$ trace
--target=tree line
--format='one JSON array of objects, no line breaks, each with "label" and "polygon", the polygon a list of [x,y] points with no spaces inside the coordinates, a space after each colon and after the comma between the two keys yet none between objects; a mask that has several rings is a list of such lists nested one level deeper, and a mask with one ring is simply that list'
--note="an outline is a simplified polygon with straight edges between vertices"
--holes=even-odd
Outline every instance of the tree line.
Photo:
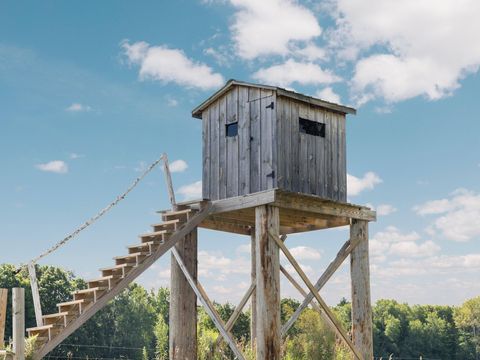
[{"label": "tree line", "polygon": [[[459,307],[431,305],[417,305],[411,306],[392,300],[380,300],[373,306],[374,352],[376,358],[406,358],[476,360],[480,360],[480,296],[469,300]],[[95,358],[114,359],[150,359],[163,360],[168,358],[169,289],[165,288],[150,291],[137,284],[132,284],[53,351],[50,355],[52,359],[91,359]],[[283,346],[284,358],[290,360],[317,359],[331,359],[342,360],[351,358],[347,349],[323,321],[314,309],[306,309],[288,333]],[[73,291],[87,287],[85,281],[58,267],[46,266],[37,266],[37,274],[42,305],[42,309],[45,314],[57,312],[56,304],[70,299]],[[215,347],[218,332],[203,308],[198,309],[198,359],[203,360],[234,359],[226,343],[221,342]],[[25,287],[26,327],[33,327],[36,323],[27,268],[18,269],[12,264],[1,264],[0,269],[0,288]],[[250,313],[248,309],[242,313],[233,327],[232,334],[247,358],[253,359],[250,341]],[[351,325],[351,304],[343,299],[333,310],[347,330]],[[286,298],[281,301],[281,318],[284,323],[300,305],[297,300]],[[216,308],[225,323],[235,309],[233,304],[216,304]],[[6,335],[11,334],[11,299],[10,295],[7,310]]]}]

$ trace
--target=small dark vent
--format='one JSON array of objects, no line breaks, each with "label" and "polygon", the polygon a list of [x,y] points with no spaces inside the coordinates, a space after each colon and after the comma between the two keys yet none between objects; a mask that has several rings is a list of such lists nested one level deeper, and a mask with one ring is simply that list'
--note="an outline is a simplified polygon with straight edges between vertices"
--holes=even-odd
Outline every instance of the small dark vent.
[{"label": "small dark vent", "polygon": [[228,137],[232,137],[237,136],[238,132],[238,122],[233,123],[227,124],[226,125],[226,136]]},{"label": "small dark vent", "polygon": [[325,125],[326,124],[317,122],[302,118],[299,118],[299,129],[300,133],[308,134],[311,135],[316,136],[325,137]]}]

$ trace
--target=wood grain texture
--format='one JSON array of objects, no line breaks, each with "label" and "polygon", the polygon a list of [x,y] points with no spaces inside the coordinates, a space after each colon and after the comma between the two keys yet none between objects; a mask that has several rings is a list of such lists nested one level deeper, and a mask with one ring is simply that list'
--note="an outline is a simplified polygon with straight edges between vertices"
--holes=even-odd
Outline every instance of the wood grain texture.
[{"label": "wood grain texture", "polygon": [[244,195],[250,193],[250,161],[251,157],[250,132],[250,115],[249,94],[249,89],[246,87],[240,87],[238,96],[239,102],[238,107],[239,145],[238,149],[239,153],[239,191],[238,195]]},{"label": "wood grain texture", "polygon": [[211,195],[210,194],[210,159],[211,155],[210,152],[211,142],[211,138],[210,117],[210,109],[202,112],[202,136],[203,140],[202,145],[202,159],[203,163],[202,174],[202,198],[209,199]]},{"label": "wood grain texture", "polygon": [[13,316],[13,327],[12,331],[13,335],[13,351],[15,354],[15,360],[25,360],[25,290],[22,288],[12,288],[12,302],[13,306],[12,310]]},{"label": "wood grain texture", "polygon": [[[256,86],[232,85],[215,98],[202,112],[203,130],[203,197],[215,200],[276,188],[320,196],[324,198],[339,201],[346,201],[346,166],[345,115],[291,97],[277,96],[277,91]],[[299,117],[325,124],[325,137],[299,132]],[[226,137],[226,124],[238,122],[238,136]]]},{"label": "wood grain texture", "polygon": [[28,271],[29,275],[31,289],[33,301],[36,320],[37,327],[43,326],[43,317],[40,298],[36,273],[35,264],[30,262],[27,266]]},{"label": "wood grain texture", "polygon": [[261,141],[261,123],[260,98],[260,90],[256,88],[249,88],[249,102],[250,124],[250,147],[251,151],[250,160],[250,192],[253,193],[261,190],[261,151],[260,147]]},{"label": "wood grain texture", "polygon": [[256,304],[257,304],[256,281],[256,235],[255,230],[251,235],[251,283],[256,285],[253,290],[251,298],[250,306],[251,312],[250,327],[251,341],[252,351],[255,351],[256,343],[257,311]]},{"label": "wood grain texture", "polygon": [[352,310],[352,330],[353,342],[356,347],[362,354],[365,359],[373,359],[373,334],[370,286],[369,252],[368,243],[368,222],[360,220],[352,220],[350,231],[350,238],[358,243],[351,253],[350,267],[351,271]]},{"label": "wood grain texture", "polygon": [[4,349],[5,332],[6,320],[6,314],[8,298],[8,289],[5,289],[1,288],[0,291],[0,349]]},{"label": "wood grain texture", "polygon": [[279,273],[280,269],[279,254],[279,249],[274,238],[279,238],[279,213],[278,208],[270,206],[261,206],[256,208],[256,279],[257,301],[256,305],[257,313],[257,332],[256,353],[257,359],[279,360],[281,356],[280,309],[280,284]]},{"label": "wood grain texture", "polygon": [[[170,307],[169,318],[169,343],[170,359],[187,360],[193,360],[197,359],[197,331],[196,327],[197,313],[197,298],[195,293],[190,286],[181,269],[173,253],[171,259]],[[195,229],[177,243],[174,247],[183,259],[184,265],[195,281],[197,278],[197,229]]]}]

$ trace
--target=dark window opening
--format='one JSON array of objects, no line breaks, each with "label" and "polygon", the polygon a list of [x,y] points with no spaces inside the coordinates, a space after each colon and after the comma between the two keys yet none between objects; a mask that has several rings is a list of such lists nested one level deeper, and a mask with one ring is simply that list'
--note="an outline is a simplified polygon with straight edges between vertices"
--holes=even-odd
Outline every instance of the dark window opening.
[{"label": "dark window opening", "polygon": [[238,122],[234,122],[236,123],[231,123],[226,125],[226,136],[228,137],[232,137],[237,136],[238,132]]},{"label": "dark window opening", "polygon": [[300,133],[308,134],[311,135],[316,136],[325,137],[325,125],[326,124],[317,122],[302,118],[299,118],[299,129]]}]

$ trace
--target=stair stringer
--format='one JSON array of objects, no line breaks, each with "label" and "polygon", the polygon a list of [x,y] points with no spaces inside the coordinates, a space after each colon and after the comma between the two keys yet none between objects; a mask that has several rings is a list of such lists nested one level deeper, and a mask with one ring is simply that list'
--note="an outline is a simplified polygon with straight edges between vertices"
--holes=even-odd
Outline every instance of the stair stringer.
[{"label": "stair stringer", "polygon": [[133,281],[176,244],[180,240],[192,231],[196,227],[209,215],[212,210],[212,205],[209,201],[189,220],[180,228],[171,235],[155,252],[136,267],[131,270],[128,274],[109,291],[92,304],[78,317],[66,326],[62,331],[34,353],[33,360],[40,360],[44,357],[101,309],[111,300],[129,285]]}]

